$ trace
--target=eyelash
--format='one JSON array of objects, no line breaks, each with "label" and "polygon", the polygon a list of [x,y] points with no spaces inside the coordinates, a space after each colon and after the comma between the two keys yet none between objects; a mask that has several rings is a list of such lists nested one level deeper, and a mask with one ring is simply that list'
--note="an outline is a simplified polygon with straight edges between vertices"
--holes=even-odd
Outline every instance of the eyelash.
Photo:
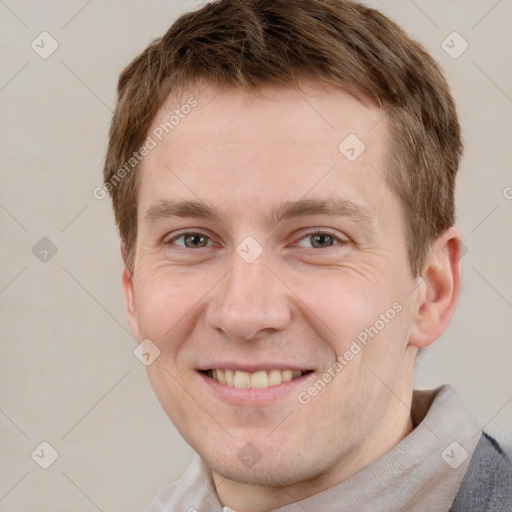
[{"label": "eyelash", "polygon": [[[304,234],[296,243],[297,243],[305,239],[310,238],[314,235],[326,235],[332,238],[336,242],[329,246],[321,248],[308,247],[308,248],[317,250],[322,249],[328,249],[335,246],[347,244],[348,240],[340,237],[334,234],[327,230],[314,230]],[[189,231],[175,236],[173,238],[164,241],[164,245],[176,245],[183,249],[187,249],[191,250],[194,248],[189,248],[184,245],[175,244],[176,241],[189,235],[196,235],[207,238],[208,242],[212,242],[211,237],[205,234],[198,231]],[[202,248],[207,248],[212,246],[208,245],[205,247],[199,247]]]}]

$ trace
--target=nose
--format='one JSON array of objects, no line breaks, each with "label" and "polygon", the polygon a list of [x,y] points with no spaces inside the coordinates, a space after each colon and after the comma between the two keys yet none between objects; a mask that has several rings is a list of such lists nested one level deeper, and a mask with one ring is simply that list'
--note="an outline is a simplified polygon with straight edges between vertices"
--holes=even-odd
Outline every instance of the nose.
[{"label": "nose", "polygon": [[206,322],[209,327],[221,333],[227,338],[237,341],[251,340],[276,331],[284,329],[290,322],[292,316],[290,306],[285,287],[266,265],[261,257],[253,263],[248,263],[242,260],[238,255],[234,253],[232,269],[225,276],[217,290],[217,295],[212,298],[208,305],[206,316]]}]

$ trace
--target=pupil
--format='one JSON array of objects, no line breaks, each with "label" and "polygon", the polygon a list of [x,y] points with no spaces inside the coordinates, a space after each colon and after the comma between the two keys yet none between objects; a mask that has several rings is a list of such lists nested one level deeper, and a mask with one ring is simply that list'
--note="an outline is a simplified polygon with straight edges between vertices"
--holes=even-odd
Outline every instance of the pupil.
[{"label": "pupil", "polygon": [[319,235],[313,235],[311,238],[311,242],[314,247],[323,247],[332,245],[332,237],[329,235],[321,234],[317,234]]},{"label": "pupil", "polygon": [[187,235],[185,238],[185,245],[190,248],[191,247],[202,247],[206,244],[205,237],[204,237],[200,235]]}]

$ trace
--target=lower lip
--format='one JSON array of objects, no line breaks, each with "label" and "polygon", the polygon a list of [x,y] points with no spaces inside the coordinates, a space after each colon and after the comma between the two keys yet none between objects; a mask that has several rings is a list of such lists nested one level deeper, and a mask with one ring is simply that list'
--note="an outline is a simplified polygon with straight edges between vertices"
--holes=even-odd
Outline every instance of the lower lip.
[{"label": "lower lip", "polygon": [[298,388],[304,386],[305,381],[313,376],[314,372],[307,373],[288,382],[273,386],[269,386],[265,388],[238,388],[222,384],[203,373],[198,372],[205,383],[213,392],[216,395],[224,401],[241,405],[255,405],[264,404],[284,398],[289,398],[290,394],[298,394]]}]

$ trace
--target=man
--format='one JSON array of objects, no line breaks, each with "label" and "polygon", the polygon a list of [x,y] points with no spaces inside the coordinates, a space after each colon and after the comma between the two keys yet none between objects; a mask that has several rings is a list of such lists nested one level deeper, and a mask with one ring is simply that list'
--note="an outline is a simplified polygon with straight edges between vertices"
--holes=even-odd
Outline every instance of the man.
[{"label": "man", "polygon": [[259,512],[270,510],[357,511],[510,511],[511,464],[498,444],[481,430],[448,385],[430,392],[413,392],[413,371],[417,352],[437,340],[450,321],[459,293],[460,234],[454,226],[454,182],[462,150],[459,125],[447,84],[432,58],[382,14],[347,0],[219,0],[181,17],[124,70],[118,84],[119,99],[111,130],[105,169],[105,187],[112,196],[125,264],[123,283],[131,332],[148,357],[148,376],[165,412],[198,455],[181,480],[163,489],[147,510],[151,512],[176,510]]}]

